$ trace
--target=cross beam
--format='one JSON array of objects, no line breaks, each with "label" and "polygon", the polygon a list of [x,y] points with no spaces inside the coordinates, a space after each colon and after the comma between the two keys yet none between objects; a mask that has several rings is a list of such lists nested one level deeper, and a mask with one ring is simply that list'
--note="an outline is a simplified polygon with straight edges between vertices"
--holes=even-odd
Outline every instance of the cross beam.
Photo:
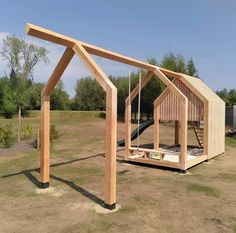
[{"label": "cross beam", "polygon": [[174,72],[170,70],[147,63],[113,52],[81,41],[72,38],[43,28],[32,24],[27,23],[25,30],[28,35],[34,36],[51,42],[71,48],[73,47],[76,42],[77,42],[82,45],[87,52],[91,54],[95,55],[112,60],[143,69],[145,69],[149,71],[154,71],[154,69],[158,68],[161,72],[167,76],[173,77],[176,78],[181,78],[181,73]]}]

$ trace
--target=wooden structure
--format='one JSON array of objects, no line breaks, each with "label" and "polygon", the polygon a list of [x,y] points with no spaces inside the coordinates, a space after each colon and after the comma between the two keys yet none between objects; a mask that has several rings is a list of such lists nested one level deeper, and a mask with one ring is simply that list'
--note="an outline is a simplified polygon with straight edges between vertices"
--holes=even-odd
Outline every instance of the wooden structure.
[{"label": "wooden structure", "polygon": [[[197,78],[188,76],[183,74],[179,74],[174,76],[170,75],[173,79],[172,83],[177,90],[182,94],[182,96],[167,84],[166,87],[159,97],[154,101],[154,149],[141,148],[137,148],[131,145],[130,135],[131,131],[131,105],[129,99],[133,100],[138,93],[138,84],[126,101],[126,149],[127,159],[131,161],[175,168],[179,169],[184,172],[189,168],[201,162],[212,158],[220,154],[224,153],[225,117],[225,104],[204,82]],[[160,135],[159,125],[161,121],[175,121],[175,146],[180,145],[180,151],[175,153],[159,147]],[[187,135],[187,131],[188,123],[192,123],[199,145],[202,149],[201,155],[194,156],[188,154]],[[142,80],[141,88],[143,88],[153,75],[153,73],[148,73]],[[147,155],[154,152],[162,154],[156,160]],[[139,153],[144,152],[145,156],[141,153],[141,156],[133,155]],[[200,122],[202,127],[197,127],[196,125],[200,126]],[[163,153],[167,155],[165,159]]]},{"label": "wooden structure", "polygon": [[[186,162],[187,150],[187,131],[188,109],[188,98],[167,76],[181,80],[185,77],[181,74],[124,56],[66,36],[54,32],[31,24],[27,24],[25,29],[27,34],[33,36],[61,45],[66,47],[65,51],[52,74],[41,93],[41,162],[40,167],[41,187],[45,188],[49,187],[50,143],[50,96],[53,89],[61,77],[66,68],[75,54],[82,60],[97,81],[106,93],[106,145],[105,168],[105,207],[111,209],[115,208],[116,202],[116,156],[117,134],[117,90],[102,70],[96,63],[91,56],[91,54],[140,68],[147,71],[146,75],[142,80],[141,86],[143,87],[150,79],[154,75],[161,79],[167,87],[166,96],[171,92],[178,103],[178,121],[180,125],[180,135],[181,155],[180,163],[173,165],[163,161],[163,165],[184,169],[190,165]],[[214,134],[214,125],[208,123],[213,114],[217,114],[214,103],[213,105],[202,95],[200,100],[204,101],[204,109],[209,110],[209,114],[204,114],[209,129],[205,138],[206,142],[210,144],[219,142],[209,136],[211,129]],[[126,149],[127,153],[132,149],[130,141],[131,128],[130,121],[131,105],[126,101]],[[155,103],[155,146],[157,150],[159,143],[158,127],[160,116],[160,97]],[[138,93],[138,87],[133,90],[131,97],[132,100]],[[209,151],[213,150],[213,145],[207,150],[204,158],[207,158]],[[221,109],[223,105],[219,103],[218,113],[221,114]],[[147,162],[144,158],[141,162]],[[154,164],[158,164],[157,161],[153,161]],[[194,86],[189,89],[194,89]],[[164,99],[163,94],[161,99]],[[148,163],[151,163],[148,159]]]}]

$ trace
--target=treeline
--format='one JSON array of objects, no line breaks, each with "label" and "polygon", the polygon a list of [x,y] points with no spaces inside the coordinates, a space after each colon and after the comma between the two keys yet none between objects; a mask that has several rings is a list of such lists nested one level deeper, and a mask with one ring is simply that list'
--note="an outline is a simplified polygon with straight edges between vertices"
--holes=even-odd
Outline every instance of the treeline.
[{"label": "treeline", "polygon": [[[35,82],[33,78],[33,71],[35,66],[41,62],[48,63],[48,52],[45,48],[36,46],[14,36],[7,36],[3,41],[3,46],[0,51],[1,57],[6,60],[10,74],[0,78],[0,113],[6,117],[11,117],[16,113],[24,115],[30,110],[39,110],[41,103],[41,93],[44,83]],[[94,110],[105,110],[105,93],[99,85],[96,80],[90,77],[85,77],[78,80],[75,87],[75,96],[71,99],[64,87],[61,80],[54,89],[50,99],[52,110],[81,110],[85,111]],[[148,63],[196,77],[199,75],[192,58],[186,61],[183,56],[169,53],[159,62],[154,58],[148,59]],[[160,79],[153,77],[141,92],[141,113],[151,117],[153,110],[153,103],[163,90],[165,86]],[[128,86],[129,80],[128,76],[108,76],[117,88],[118,92],[118,115],[123,116],[125,108],[125,100],[128,95]],[[227,105],[236,104],[235,90],[228,91],[225,89],[216,93],[226,101]],[[139,72],[131,72],[131,90],[138,84],[139,76]],[[137,102],[138,96],[132,103],[132,112],[137,113]],[[145,71],[141,70],[142,76],[145,76]]]},{"label": "treeline", "polygon": [[[43,83],[37,83],[18,72],[17,74],[12,67],[12,71],[9,76],[0,78],[0,112],[6,117],[11,117],[18,111],[20,106],[23,115],[27,113],[27,110],[40,110],[40,99],[41,91],[44,85]],[[50,101],[51,101],[51,110],[82,110],[86,111],[93,110],[105,110],[105,93],[99,85],[96,80],[90,77],[86,77],[78,80],[75,87],[76,94],[74,98],[70,98],[64,88],[62,81],[59,82],[53,91]],[[183,57],[179,55],[175,56],[170,53],[164,57],[159,65],[155,58],[149,59],[148,62],[152,64],[161,66],[178,72],[182,72],[194,76],[199,76],[192,59],[187,62],[186,63]],[[147,114],[149,118],[152,114],[154,101],[164,88],[164,84],[154,76],[151,80],[141,92],[141,114]],[[124,113],[125,107],[125,100],[128,95],[128,86],[129,80],[128,76],[118,76],[120,77],[109,76],[109,78],[117,88],[118,92],[118,113],[121,117]],[[139,76],[139,72],[131,72],[131,90],[138,84]],[[133,102],[132,111],[137,113],[137,97]],[[142,70],[142,77],[146,73]]]},{"label": "treeline", "polygon": [[228,90],[224,88],[223,90],[219,91],[216,92],[218,96],[220,96],[225,102],[227,106],[229,106],[236,105],[236,89],[232,89]]},{"label": "treeline", "polygon": [[[12,118],[14,114],[16,114],[21,108],[21,115],[26,116],[29,110],[39,110],[41,105],[41,92],[44,86],[44,83],[34,83],[30,80],[26,80],[24,77],[18,78],[13,76],[8,77],[4,77],[0,78],[0,113],[6,118]],[[66,91],[64,89],[63,84],[60,80],[58,84],[54,89],[51,96],[51,110],[67,110],[71,109],[71,101]]]},{"label": "treeline", "polygon": [[[93,79],[89,77],[85,77],[77,81],[76,88],[76,94],[72,104],[72,110],[105,110],[105,95],[102,89],[97,82]],[[192,58],[186,62],[183,56],[179,55],[175,56],[171,52],[164,57],[160,63],[154,58],[148,59],[148,62],[151,64],[160,66],[177,72],[181,72],[193,76],[198,77],[198,72],[195,66],[194,62]],[[154,76],[146,86],[142,89],[141,94],[141,114],[145,114],[148,118],[152,116],[153,110],[153,104],[154,100],[158,97],[163,90],[165,86],[162,81]],[[119,76],[117,77],[109,76],[109,78],[113,83],[116,87],[118,91],[118,115],[123,116],[125,109],[125,100],[129,94],[128,91],[129,79],[128,75],[126,76]],[[131,90],[138,84],[139,78],[139,72],[131,72]],[[132,112],[136,113],[138,106],[137,102],[138,100],[138,95],[132,103]],[[141,70],[142,78],[145,74],[145,71]]]}]

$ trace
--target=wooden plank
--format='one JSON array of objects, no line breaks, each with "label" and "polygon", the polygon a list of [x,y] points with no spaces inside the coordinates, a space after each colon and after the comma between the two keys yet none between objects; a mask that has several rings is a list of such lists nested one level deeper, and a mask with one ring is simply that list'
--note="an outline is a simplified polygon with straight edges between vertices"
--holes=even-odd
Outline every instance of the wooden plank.
[{"label": "wooden plank", "polygon": [[181,102],[181,114],[180,127],[181,125],[180,132],[180,166],[181,170],[186,170],[187,154],[187,129],[188,105],[188,100],[186,100]]},{"label": "wooden plank", "polygon": [[95,78],[103,88],[106,92],[106,146],[105,169],[105,203],[109,205],[113,205],[116,201],[116,155],[117,133],[117,90],[110,80],[106,76],[101,69],[91,57],[81,45],[77,42],[73,48],[74,52],[78,55],[88,68]]},{"label": "wooden plank", "polygon": [[[162,153],[166,153],[176,155],[180,155],[180,152],[176,152],[172,151],[159,148],[155,149],[143,148],[138,147],[140,148],[138,149],[139,151],[148,152],[153,152]],[[137,148],[132,146],[128,149],[132,151],[137,151]]]},{"label": "wooden plank", "polygon": [[208,148],[208,144],[209,138],[208,140],[209,124],[209,115],[208,108],[209,104],[208,106],[208,102],[207,100],[204,104],[204,137],[203,137],[204,139],[203,154],[207,155],[208,157],[209,155]]},{"label": "wooden plank", "polygon": [[187,76],[185,75],[181,75],[183,76],[179,79],[187,86],[189,86],[187,87],[191,89],[190,90],[204,102],[207,101],[207,98],[203,95],[202,90],[200,90],[196,89],[194,85],[192,84],[185,78],[183,78]]},{"label": "wooden plank", "polygon": [[181,74],[170,70],[152,65],[123,55],[101,48],[72,38],[46,29],[32,24],[28,23],[25,28],[26,33],[29,35],[36,37],[55,43],[71,48],[73,47],[76,42],[82,45],[88,53],[92,54],[112,60],[137,67],[142,69],[146,69],[147,70],[152,71],[156,68],[158,68],[166,75],[171,77],[180,78]]},{"label": "wooden plank", "polygon": [[154,149],[155,149],[159,148],[160,140],[160,105],[155,105],[154,108]]},{"label": "wooden plank", "polygon": [[154,106],[155,106],[161,103],[161,100],[162,102],[165,97],[166,99],[166,97],[170,92],[170,90],[167,86],[163,91],[156,99],[154,102]]},{"label": "wooden plank", "polygon": [[207,160],[207,155],[200,155],[202,156],[197,156],[197,158],[187,161],[187,166],[186,164],[187,168],[189,168],[198,164],[206,160]]},{"label": "wooden plank", "polygon": [[[173,84],[185,95],[188,100],[188,120],[191,121],[197,121],[203,120],[201,113],[203,109],[203,103],[184,83],[178,79],[173,79]],[[178,110],[180,107],[179,99],[177,97],[173,92],[169,92],[168,94],[164,91],[166,91],[165,89],[159,97],[158,96],[158,101],[161,102],[161,108],[163,104],[163,110],[165,111],[161,111],[160,116],[161,116],[160,120],[179,120]],[[195,108],[196,111],[196,107],[198,111],[193,112]]]},{"label": "wooden plank", "polygon": [[166,167],[179,169],[180,168],[180,164],[179,163],[171,162],[163,160],[159,160],[149,159],[141,158],[129,159],[130,158],[126,159],[128,161],[141,163],[160,166]]},{"label": "wooden plank", "polygon": [[25,30],[26,34],[42,39],[48,41],[61,45],[72,48],[74,45],[76,41],[76,40],[69,37],[46,29],[29,23],[27,23],[25,27]]},{"label": "wooden plank", "polygon": [[41,99],[41,136],[40,159],[40,177],[41,183],[45,183],[44,184],[49,182],[49,169],[50,149],[50,96],[42,96]]},{"label": "wooden plank", "polygon": [[175,120],[175,142],[173,143],[178,144],[179,144],[179,129],[180,125],[178,120]]},{"label": "wooden plank", "polygon": [[129,101],[129,99],[126,103],[125,110],[125,153],[127,157],[129,154],[129,149],[131,145],[131,123],[132,125],[131,119],[132,121],[131,116],[131,105]]},{"label": "wooden plank", "polygon": [[66,48],[65,52],[64,53],[56,67],[53,72],[45,86],[42,92],[43,95],[49,96],[64,72],[66,68],[70,62],[73,57],[74,53],[74,51],[70,48]]},{"label": "wooden plank", "polygon": [[107,85],[112,86],[114,86],[102,70],[96,63],[93,59],[87,52],[83,47],[82,45],[77,42],[76,43],[73,47],[73,49],[76,54],[84,63],[92,74],[94,78],[95,78],[105,91],[106,91],[107,87]]},{"label": "wooden plank", "polygon": [[159,78],[162,80],[167,87],[181,99],[183,100],[187,99],[181,91],[166,77],[159,68],[155,68],[155,70],[153,71],[158,77]]},{"label": "wooden plank", "polygon": [[106,146],[105,167],[105,203],[111,205],[115,203],[116,203],[116,157],[117,135],[117,92],[116,87],[112,88],[108,87],[110,88],[107,88],[106,99]]}]

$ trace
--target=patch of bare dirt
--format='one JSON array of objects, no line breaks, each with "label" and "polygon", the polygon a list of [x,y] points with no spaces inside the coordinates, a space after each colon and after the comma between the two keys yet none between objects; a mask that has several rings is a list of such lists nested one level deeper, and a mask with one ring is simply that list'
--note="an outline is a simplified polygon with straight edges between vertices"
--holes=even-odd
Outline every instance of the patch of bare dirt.
[{"label": "patch of bare dirt", "polygon": [[26,152],[26,151],[31,150],[34,148],[33,144],[33,140],[21,140],[20,142],[16,142],[9,148],[4,148],[0,147],[0,154],[19,153]]}]

